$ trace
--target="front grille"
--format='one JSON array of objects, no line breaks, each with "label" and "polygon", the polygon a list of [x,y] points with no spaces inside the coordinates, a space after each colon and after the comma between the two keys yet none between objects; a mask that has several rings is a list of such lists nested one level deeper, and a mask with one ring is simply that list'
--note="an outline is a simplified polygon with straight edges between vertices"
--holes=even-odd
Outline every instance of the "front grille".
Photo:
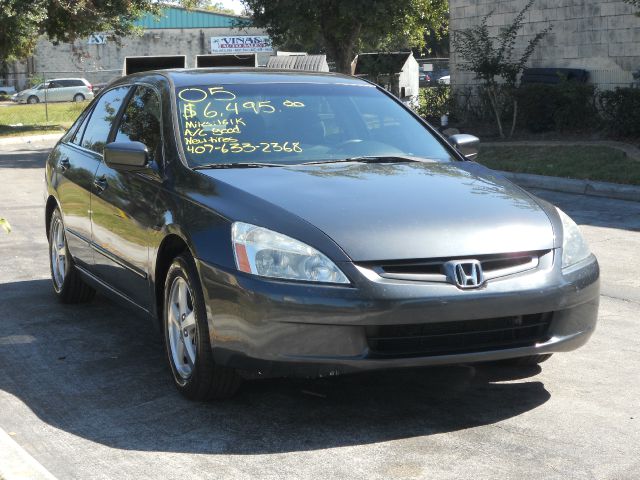
[{"label": "front grille", "polygon": [[366,334],[371,356],[380,357],[430,356],[469,353],[531,346],[548,340],[548,331],[552,315],[547,313],[518,316],[504,317],[486,319],[415,324],[372,326],[366,327]]},{"label": "front grille", "polygon": [[[445,264],[452,260],[465,260],[471,257],[457,257],[455,258],[442,258],[419,260],[411,260],[363,263],[361,266],[372,270],[380,276],[384,278],[403,280],[438,282],[448,282],[445,270]],[[518,273],[537,268],[545,257],[550,257],[551,250],[511,253],[492,255],[483,255],[472,258],[478,260],[481,264],[485,279],[488,280]]]}]

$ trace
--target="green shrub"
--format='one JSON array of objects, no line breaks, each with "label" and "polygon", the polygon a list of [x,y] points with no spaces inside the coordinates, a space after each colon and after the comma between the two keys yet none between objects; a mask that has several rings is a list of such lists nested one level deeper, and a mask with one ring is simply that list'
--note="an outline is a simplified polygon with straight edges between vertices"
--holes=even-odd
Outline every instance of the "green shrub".
[{"label": "green shrub", "polygon": [[640,137],[640,88],[618,88],[613,91],[605,91],[600,94],[600,104],[602,117],[611,133],[622,136],[631,136]]},{"label": "green shrub", "polygon": [[28,88],[31,88],[45,82],[45,80],[44,76],[39,74],[35,74],[27,80],[27,84]]},{"label": "green shrub", "polygon": [[559,102],[558,89],[553,86],[544,84],[531,84],[521,86],[518,92],[519,114],[521,124],[531,132],[541,132],[553,130],[555,128],[554,113]]},{"label": "green shrub", "polygon": [[420,89],[419,96],[419,105],[417,111],[419,115],[433,123],[439,124],[441,116],[450,112],[452,104],[451,89],[449,85],[440,84],[435,86]]},{"label": "green shrub", "polygon": [[556,129],[560,131],[573,131],[588,130],[597,126],[599,122],[598,111],[596,105],[596,100],[597,94],[595,86],[590,84],[582,84],[574,82],[564,82],[558,85],[560,93],[560,102],[555,113],[554,117]]},{"label": "green shrub", "polygon": [[554,130],[559,131],[570,131],[583,130],[595,127],[598,122],[598,114],[596,106],[596,91],[593,85],[566,81],[559,84],[552,85],[544,84],[532,84],[522,85],[518,90],[519,115],[521,123],[531,132],[542,132]]}]

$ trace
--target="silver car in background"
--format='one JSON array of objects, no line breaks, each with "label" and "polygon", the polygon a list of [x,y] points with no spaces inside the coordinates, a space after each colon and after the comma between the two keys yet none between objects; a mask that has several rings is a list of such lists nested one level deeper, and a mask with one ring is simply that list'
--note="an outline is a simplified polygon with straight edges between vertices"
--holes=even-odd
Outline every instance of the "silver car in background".
[{"label": "silver car in background", "polygon": [[61,78],[59,79],[53,79],[22,91],[13,96],[12,100],[18,103],[25,103],[34,104],[42,102],[67,102],[69,101],[80,102],[93,99],[94,95],[93,91],[93,87],[85,78]]}]

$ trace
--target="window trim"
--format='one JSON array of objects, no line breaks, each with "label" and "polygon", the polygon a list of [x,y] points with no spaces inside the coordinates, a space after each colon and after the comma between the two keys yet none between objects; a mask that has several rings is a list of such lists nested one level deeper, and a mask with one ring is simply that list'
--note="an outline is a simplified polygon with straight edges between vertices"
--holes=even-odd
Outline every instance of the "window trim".
[{"label": "window trim", "polygon": [[124,114],[124,106],[128,104],[135,93],[138,87],[143,87],[148,88],[153,91],[157,98],[159,107],[160,120],[159,124],[160,132],[160,141],[162,150],[161,154],[162,158],[160,163],[157,159],[153,159],[154,163],[163,169],[165,168],[165,156],[166,149],[164,131],[164,118],[162,106],[162,97],[160,89],[155,85],[145,82],[135,82],[129,85],[131,88],[115,121],[109,136],[107,144],[113,142],[117,136],[117,132],[122,122],[122,118]]},{"label": "window trim", "polygon": [[113,142],[115,138],[117,130],[119,129],[125,109],[134,94],[137,87],[136,84],[128,84],[129,90],[125,96],[111,126],[111,128],[108,134],[105,145]]},{"label": "window trim", "polygon": [[71,143],[75,146],[87,152],[90,152],[102,158],[103,154],[97,152],[82,145],[88,124],[90,122],[96,107],[105,94],[113,90],[125,87],[128,89],[120,106],[113,123],[112,124],[106,140],[105,145],[108,143],[114,128],[114,126],[118,120],[123,107],[128,101],[128,99],[131,94],[133,84],[121,84],[119,85],[115,85],[108,89],[106,89],[95,99],[93,104],[90,108],[90,112],[88,114],[88,119],[87,123],[84,127],[80,140],[80,144]]},{"label": "window trim", "polygon": [[85,120],[93,108],[93,104],[90,104],[79,116],[66,133],[62,136],[61,142],[66,145],[79,146],[72,141],[78,131],[83,125]]}]

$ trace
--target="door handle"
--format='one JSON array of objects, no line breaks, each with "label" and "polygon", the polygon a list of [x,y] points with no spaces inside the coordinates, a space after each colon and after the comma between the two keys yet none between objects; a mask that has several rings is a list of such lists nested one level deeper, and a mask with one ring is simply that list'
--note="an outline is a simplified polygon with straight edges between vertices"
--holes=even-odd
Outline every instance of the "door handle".
[{"label": "door handle", "polygon": [[103,176],[95,178],[94,181],[94,186],[96,189],[96,194],[100,194],[107,188],[108,184],[106,177],[107,176]]},{"label": "door handle", "polygon": [[65,158],[59,162],[59,166],[60,170],[64,172],[65,171],[70,168],[70,163],[69,159]]}]

